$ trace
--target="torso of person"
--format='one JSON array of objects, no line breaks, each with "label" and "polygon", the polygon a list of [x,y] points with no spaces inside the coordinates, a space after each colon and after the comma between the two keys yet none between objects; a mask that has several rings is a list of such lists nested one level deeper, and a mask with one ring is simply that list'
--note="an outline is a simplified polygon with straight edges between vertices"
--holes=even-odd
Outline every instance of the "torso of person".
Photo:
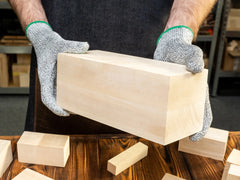
[{"label": "torso of person", "polygon": [[[163,1],[165,0],[97,0],[70,0],[66,1],[60,0],[41,0],[49,22],[54,31],[60,34],[64,39],[87,42],[90,44],[90,50],[95,49],[121,53],[126,54],[149,58],[153,58],[153,54],[156,47],[156,42],[159,36],[163,31],[170,13],[173,0]],[[69,117],[60,117],[53,114],[42,104],[40,99],[39,84],[36,74],[36,70],[37,66],[35,53],[33,51],[32,60],[29,105],[25,129],[46,132],[68,134],[115,133],[119,133],[120,131],[77,115],[72,115]]]}]

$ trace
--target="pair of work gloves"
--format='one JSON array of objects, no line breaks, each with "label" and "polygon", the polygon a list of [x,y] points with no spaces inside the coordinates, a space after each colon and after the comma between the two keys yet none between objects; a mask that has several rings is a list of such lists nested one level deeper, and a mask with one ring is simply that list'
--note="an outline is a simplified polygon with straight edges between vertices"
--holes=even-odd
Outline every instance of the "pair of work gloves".
[{"label": "pair of work gloves", "polygon": [[[68,112],[64,110],[56,104],[56,84],[57,54],[62,52],[77,53],[85,53],[89,49],[89,45],[87,42],[83,42],[71,41],[63,39],[59,34],[53,31],[49,24],[43,21],[36,21],[29,24],[26,29],[26,34],[29,39],[32,43],[34,47],[37,56],[38,74],[40,82],[41,88],[41,98],[43,103],[54,113],[60,116],[69,116]],[[186,65],[187,70],[193,73],[198,73],[202,71],[204,67],[203,56],[202,50],[198,47],[192,44],[193,38],[194,36],[192,31],[189,27],[183,26],[176,26],[169,29],[162,33],[158,40],[156,49],[154,53],[154,59],[162,61],[165,61],[179,64]],[[203,127],[201,131],[189,137],[193,141],[197,141],[201,139],[207,132],[210,126],[212,121],[212,117],[211,106],[210,107],[208,88],[206,90],[205,110],[203,123]]]}]

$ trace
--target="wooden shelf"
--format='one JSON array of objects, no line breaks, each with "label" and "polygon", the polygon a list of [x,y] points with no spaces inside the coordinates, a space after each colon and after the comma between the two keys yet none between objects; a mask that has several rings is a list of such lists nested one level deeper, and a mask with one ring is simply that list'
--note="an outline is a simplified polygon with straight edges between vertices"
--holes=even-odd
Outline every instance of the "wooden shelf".
[{"label": "wooden shelf", "polygon": [[32,46],[26,46],[28,45],[24,46],[12,46],[0,45],[0,53],[11,54],[30,54],[32,49]]},{"label": "wooden shelf", "polygon": [[219,73],[219,77],[240,77],[240,71],[220,71]]},{"label": "wooden shelf", "polygon": [[0,90],[0,94],[29,94],[29,88],[27,87],[10,87],[2,88],[1,86]]},{"label": "wooden shelf", "polygon": [[240,38],[240,31],[227,31],[226,33],[226,37],[235,38]]},{"label": "wooden shelf", "polygon": [[7,0],[5,1],[0,0],[0,9],[11,9],[11,7]]},{"label": "wooden shelf", "polygon": [[208,42],[212,41],[212,36],[210,35],[198,35],[196,41],[201,42],[207,41]]}]

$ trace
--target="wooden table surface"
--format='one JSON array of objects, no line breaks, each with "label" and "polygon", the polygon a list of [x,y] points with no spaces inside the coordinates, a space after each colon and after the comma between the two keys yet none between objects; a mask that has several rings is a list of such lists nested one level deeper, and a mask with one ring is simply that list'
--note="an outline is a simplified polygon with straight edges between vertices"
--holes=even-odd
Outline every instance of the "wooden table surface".
[{"label": "wooden table surface", "polygon": [[[223,170],[225,161],[233,148],[240,149],[240,132],[231,132],[229,136],[227,149],[224,162],[189,154],[180,152],[178,152],[178,142],[169,145],[165,147],[141,138],[129,135],[87,135],[71,136],[71,153],[65,168],[47,166],[30,164],[23,163],[19,163],[17,159],[16,147],[16,143],[20,136],[0,136],[0,139],[7,139],[12,140],[12,145],[14,156],[14,160],[11,165],[4,174],[0,180],[10,180],[26,168],[30,168],[56,180],[75,180],[79,179],[84,180],[99,180],[104,179],[109,180],[113,179],[146,180],[160,180],[166,172],[186,179],[207,180],[220,180]],[[108,160],[139,141],[147,145],[149,148],[148,156],[142,160],[121,173],[116,177],[106,170]]]}]

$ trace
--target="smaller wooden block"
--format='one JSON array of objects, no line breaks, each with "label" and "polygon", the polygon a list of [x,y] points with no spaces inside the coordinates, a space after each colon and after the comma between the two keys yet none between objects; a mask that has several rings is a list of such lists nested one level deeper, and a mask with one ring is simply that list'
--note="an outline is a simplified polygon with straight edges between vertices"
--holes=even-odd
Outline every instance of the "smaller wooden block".
[{"label": "smaller wooden block", "polygon": [[138,143],[134,145],[126,150],[122,152],[108,161],[107,170],[115,175],[119,175],[118,174],[134,164],[146,156],[147,156],[148,150],[148,146],[140,142],[138,142]]},{"label": "smaller wooden block", "polygon": [[18,158],[19,162],[35,164],[49,165],[52,166],[64,167],[68,159],[70,151],[70,147],[69,136],[61,135],[47,134],[43,133],[31,132],[25,131],[19,140],[17,144]]},{"label": "smaller wooden block", "polygon": [[53,180],[53,179],[43,175],[37,172],[27,168],[26,169],[22,171],[22,172],[12,179],[13,180]]},{"label": "smaller wooden block", "polygon": [[4,173],[11,163],[13,159],[12,153],[11,142],[12,141],[6,140],[0,140],[0,179],[1,177]]},{"label": "smaller wooden block", "polygon": [[231,164],[228,172],[227,179],[228,180],[240,180],[240,166],[238,165]]},{"label": "smaller wooden block", "polygon": [[29,54],[17,54],[17,64],[30,64],[31,60],[31,55]]},{"label": "smaller wooden block", "polygon": [[184,179],[170,174],[168,173],[166,173],[162,179],[163,180],[184,180]]},{"label": "smaller wooden block", "polygon": [[19,78],[20,87],[29,87],[30,75],[29,73],[20,73]]},{"label": "smaller wooden block", "polygon": [[8,58],[6,54],[0,54],[0,87],[8,87],[9,82],[9,78],[8,65]]},{"label": "smaller wooden block", "polygon": [[22,64],[14,64],[13,63],[12,68],[13,82],[14,86],[20,86],[20,74],[23,73],[28,73],[29,75],[30,69],[30,65]]},{"label": "smaller wooden block", "polygon": [[228,131],[214,128],[210,128],[208,132],[205,136],[204,138],[199,141],[195,142],[192,142],[188,137],[183,139],[179,141],[179,145],[178,150],[184,152],[210,158],[223,161],[225,153],[227,144],[228,136],[229,132]]},{"label": "smaller wooden block", "polygon": [[233,149],[228,158],[227,159],[226,163],[225,164],[224,172],[223,173],[222,180],[226,180],[227,178],[227,174],[228,176],[229,169],[232,163],[233,164],[239,166],[240,166],[240,151],[236,149]]}]

